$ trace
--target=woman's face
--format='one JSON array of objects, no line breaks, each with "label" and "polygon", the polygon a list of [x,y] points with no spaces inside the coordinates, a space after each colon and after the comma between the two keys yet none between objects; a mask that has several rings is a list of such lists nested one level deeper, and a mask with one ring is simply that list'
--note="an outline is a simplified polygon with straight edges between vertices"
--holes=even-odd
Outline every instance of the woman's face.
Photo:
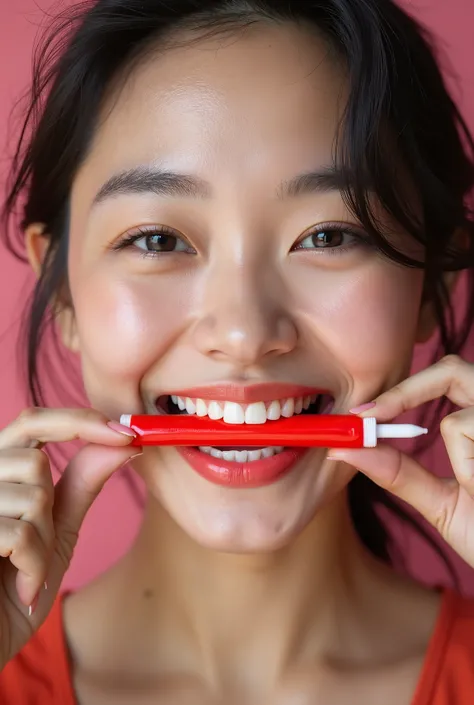
[{"label": "woman's face", "polygon": [[[104,108],[92,147],[75,181],[72,196],[69,271],[85,385],[91,404],[115,419],[123,413],[153,412],[157,398],[182,392],[207,412],[213,398],[224,413],[224,401],[280,402],[280,412],[291,413],[291,403],[281,398],[305,396],[308,391],[329,390],[339,413],[368,400],[406,374],[415,342],[423,273],[388,262],[375,251],[344,204],[333,168],[333,145],[346,98],[344,70],[322,40],[299,28],[269,26],[221,41],[214,40],[148,57]],[[313,449],[286,463],[285,472],[265,460],[255,475],[247,462],[249,485],[222,486],[216,476],[230,467],[213,456],[191,461],[175,448],[147,448],[138,467],[150,491],[189,534],[203,544],[227,551],[265,551],[281,546],[303,529],[322,507],[341,494],[353,473],[325,461],[325,450]],[[130,235],[141,236],[126,247],[117,247]],[[255,387],[262,383],[297,385],[293,387]],[[235,404],[227,412],[243,413]]]}]

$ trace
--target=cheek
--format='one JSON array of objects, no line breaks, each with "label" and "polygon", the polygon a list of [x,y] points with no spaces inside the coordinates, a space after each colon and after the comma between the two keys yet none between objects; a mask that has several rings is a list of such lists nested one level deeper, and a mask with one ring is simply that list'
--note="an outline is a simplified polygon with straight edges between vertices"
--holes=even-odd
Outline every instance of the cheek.
[{"label": "cheek", "polygon": [[170,277],[128,277],[126,281],[117,279],[103,271],[88,277],[83,283],[79,278],[71,277],[71,287],[75,310],[85,385],[89,395],[92,387],[97,390],[106,388],[105,382],[128,385],[137,391],[140,379],[157,360],[163,357],[179,336],[189,316],[190,296],[187,284]]},{"label": "cheek", "polygon": [[351,380],[351,386],[369,387],[382,381],[395,382],[410,364],[416,334],[423,284],[423,273],[415,270],[402,269],[391,264],[379,263],[363,269],[360,273],[322,273],[315,292],[314,279],[312,289],[315,294],[310,304],[305,297],[307,312],[313,321],[313,333],[320,338],[332,357]]}]

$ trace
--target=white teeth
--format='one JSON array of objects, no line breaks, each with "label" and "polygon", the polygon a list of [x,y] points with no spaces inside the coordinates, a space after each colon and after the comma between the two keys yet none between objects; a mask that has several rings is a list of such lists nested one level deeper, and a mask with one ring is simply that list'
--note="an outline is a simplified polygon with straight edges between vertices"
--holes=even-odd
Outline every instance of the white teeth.
[{"label": "white teeth", "polygon": [[293,416],[295,406],[293,397],[285,400],[281,408],[281,415],[286,418]]},{"label": "white teeth", "polygon": [[249,404],[245,411],[244,420],[246,424],[262,424],[266,422],[267,418],[267,411],[264,402],[259,402],[255,403]]},{"label": "white teeth", "polygon": [[186,412],[191,415],[196,413],[196,406],[194,402],[189,398],[186,398],[185,403]]},{"label": "white teeth", "polygon": [[281,409],[280,402],[278,401],[272,401],[269,406],[267,410],[267,416],[268,420],[278,420],[280,417],[281,413]]},{"label": "white teeth", "polygon": [[230,402],[226,401],[224,405],[224,411],[223,418],[226,423],[233,424],[243,424],[245,421],[245,413],[243,407],[239,404],[234,402]]},{"label": "white teeth", "polygon": [[224,414],[222,407],[219,403],[215,401],[210,401],[208,408],[208,415],[210,419],[214,420],[218,420],[223,418]]},{"label": "white teeth", "polygon": [[202,417],[207,415],[207,406],[205,402],[201,399],[197,399],[196,402],[196,414],[198,417]]},{"label": "white teeth", "polygon": [[273,456],[274,454],[274,448],[272,447],[266,447],[261,450],[262,456],[264,458],[268,458]]},{"label": "white teeth", "polygon": [[219,459],[223,459],[227,461],[240,463],[251,462],[271,457],[282,452],[285,448],[281,447],[270,447],[252,450],[226,450],[222,451],[213,447],[199,447],[200,451]]},{"label": "white teeth", "polygon": [[[172,394],[171,399],[181,410],[191,415],[195,414],[199,417],[209,416],[213,421],[222,419],[228,424],[252,424],[257,425],[264,424],[267,420],[276,421],[282,416],[288,418],[305,410],[318,399],[318,395],[308,395],[304,397],[287,398],[282,400],[274,400],[266,403],[262,401],[249,404],[239,404],[235,402],[184,398]],[[333,402],[319,412],[328,413],[332,408]]]}]

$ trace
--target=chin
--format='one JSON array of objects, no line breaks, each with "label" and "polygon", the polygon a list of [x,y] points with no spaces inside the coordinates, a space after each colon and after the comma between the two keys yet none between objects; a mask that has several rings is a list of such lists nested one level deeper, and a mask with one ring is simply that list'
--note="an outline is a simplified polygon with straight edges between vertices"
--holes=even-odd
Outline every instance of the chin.
[{"label": "chin", "polygon": [[293,542],[311,519],[287,517],[283,511],[279,516],[264,515],[260,512],[253,512],[248,508],[243,511],[227,511],[214,508],[204,513],[200,522],[198,515],[192,522],[188,517],[173,517],[180,526],[193,541],[203,547],[217,552],[237,554],[259,554],[277,551]]},{"label": "chin", "polygon": [[153,489],[147,481],[149,490],[166,512],[191,540],[201,546],[218,552],[244,554],[266,553],[276,551],[294,542],[313,520],[324,514],[324,509],[339,499],[345,504],[345,489],[355,471],[347,466],[335,472],[334,463],[324,462],[324,454],[320,451],[312,453],[311,462],[302,464],[298,470],[279,481],[263,487],[250,489],[230,489],[213,484],[196,474],[184,464],[174,462],[172,468],[167,462],[160,473],[154,475],[155,483]]}]

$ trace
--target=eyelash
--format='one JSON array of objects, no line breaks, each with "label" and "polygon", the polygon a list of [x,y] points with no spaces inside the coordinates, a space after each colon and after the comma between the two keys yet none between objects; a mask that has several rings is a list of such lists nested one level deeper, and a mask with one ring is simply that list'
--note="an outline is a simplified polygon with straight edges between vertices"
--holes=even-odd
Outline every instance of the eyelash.
[{"label": "eyelash", "polygon": [[[146,228],[137,228],[135,232],[124,236],[119,242],[114,245],[112,249],[116,251],[128,248],[133,247],[136,242],[147,237],[155,235],[163,235],[176,238],[177,241],[186,242],[183,238],[170,228],[163,226],[153,226]],[[145,259],[153,259],[168,254],[175,254],[177,251],[169,251],[155,252],[143,250],[141,248],[135,247],[137,254]],[[188,254],[196,254],[194,249],[190,245],[188,249],[184,249],[177,252],[184,252]]]},{"label": "eyelash", "polygon": [[[292,251],[308,251],[315,255],[323,256],[341,256],[347,253],[348,251],[361,246],[369,248],[373,247],[373,243],[371,239],[367,234],[344,223],[332,223],[330,224],[322,224],[312,229],[308,229],[292,249]],[[305,248],[301,247],[301,243],[307,239],[319,234],[338,231],[345,236],[353,237],[354,241],[346,246],[334,247],[321,247]]]},{"label": "eyelash", "polygon": [[[321,256],[323,252],[325,256],[341,256],[350,250],[360,246],[373,247],[373,243],[368,235],[343,223],[333,223],[326,225],[320,225],[311,230],[307,230],[292,249],[293,252],[306,251]],[[163,235],[173,237],[185,245],[186,241],[170,228],[163,226],[152,226],[148,228],[139,228],[133,233],[124,236],[112,249],[117,251],[132,247],[139,240],[155,235]],[[329,232],[339,232],[346,236],[354,237],[354,242],[346,246],[305,248],[300,246],[304,241],[316,235]],[[168,254],[176,254],[176,251],[151,252],[136,247],[137,253],[145,259],[153,259]],[[197,254],[193,247],[189,246],[189,248],[177,251],[189,254]]]}]

